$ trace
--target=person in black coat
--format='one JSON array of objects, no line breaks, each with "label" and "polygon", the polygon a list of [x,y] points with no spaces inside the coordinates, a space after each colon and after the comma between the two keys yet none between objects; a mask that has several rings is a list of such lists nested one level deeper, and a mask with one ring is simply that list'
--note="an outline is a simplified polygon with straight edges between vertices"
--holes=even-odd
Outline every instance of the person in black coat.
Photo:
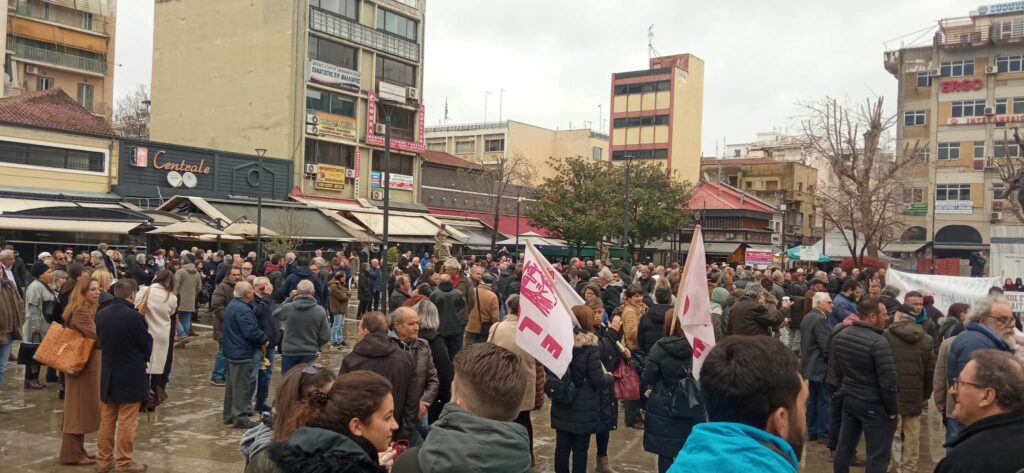
[{"label": "person in black coat", "polygon": [[[692,376],[692,349],[675,317],[670,316],[662,329],[665,336],[658,340],[651,348],[641,376],[643,383],[653,388],[647,400],[643,442],[644,450],[658,455],[658,473],[665,473],[672,463],[695,425],[706,421],[703,404],[691,407],[687,404],[687,409],[680,409],[677,401],[686,401],[685,393],[680,382]],[[676,397],[677,405],[672,405],[672,397]]]},{"label": "person in black coat", "polygon": [[149,389],[149,377],[146,369],[152,352],[153,342],[144,317],[135,308],[133,302],[138,287],[133,279],[120,279],[111,288],[115,298],[96,314],[96,327],[99,344],[102,348],[100,396],[101,402],[101,423],[98,439],[97,469],[113,466],[115,438],[118,446],[118,470],[139,471],[144,465],[133,464],[127,467],[121,463],[124,449],[128,449],[128,460],[132,461],[130,447],[133,443],[141,403],[146,399]]},{"label": "person in black coat", "polygon": [[[598,346],[602,364],[609,373],[614,372],[624,360],[624,356],[628,358],[629,351],[623,347],[621,352],[618,345],[621,341],[622,325],[621,318],[617,316],[612,318],[607,326],[603,322],[604,309],[602,301],[598,299],[587,300],[586,306],[592,311],[594,318],[594,327],[593,331],[598,337]],[[598,472],[607,471],[608,459],[608,447],[610,440],[610,431],[617,429],[618,411],[618,403],[615,395],[614,386],[605,386],[597,389],[599,400],[600,428],[596,433],[596,437]]]},{"label": "person in black coat", "polygon": [[637,337],[637,341],[644,354],[649,354],[651,349],[654,345],[664,334],[664,326],[666,317],[672,316],[671,312],[673,307],[671,303],[672,294],[670,288],[666,287],[660,287],[655,290],[655,304],[649,307],[648,311],[640,320]]},{"label": "person in black coat", "polygon": [[357,317],[361,317],[365,313],[369,311],[372,305],[374,294],[371,278],[369,276],[369,263],[363,263],[359,273],[357,292],[359,303],[357,311]]},{"label": "person in black coat", "polygon": [[571,362],[567,374],[575,388],[575,395],[570,403],[563,403],[552,400],[550,414],[552,427],[556,432],[556,442],[554,460],[556,473],[569,473],[569,458],[571,453],[574,473],[587,471],[586,466],[591,434],[601,431],[600,399],[599,389],[614,385],[614,377],[606,371],[602,364],[598,337],[593,331],[593,313],[584,306],[573,306],[573,314],[581,325],[576,330]]}]

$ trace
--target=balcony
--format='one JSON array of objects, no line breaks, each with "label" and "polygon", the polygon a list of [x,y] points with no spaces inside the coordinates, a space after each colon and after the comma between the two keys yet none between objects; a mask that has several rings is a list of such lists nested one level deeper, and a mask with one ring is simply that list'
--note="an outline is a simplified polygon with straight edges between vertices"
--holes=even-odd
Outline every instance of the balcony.
[{"label": "balcony", "polygon": [[47,22],[54,23],[103,35],[107,35],[106,31],[107,21],[105,17],[82,11],[65,8],[52,4],[45,4],[37,0],[12,0],[11,4],[17,15]]},{"label": "balcony", "polygon": [[935,45],[948,49],[967,48],[985,46],[989,40],[991,29],[989,26],[983,26],[971,24],[942,27],[935,34],[934,41]]},{"label": "balcony", "polygon": [[7,48],[9,51],[13,51],[16,58],[40,62],[95,73],[101,75],[105,75],[107,70],[107,65],[106,61],[89,58],[70,53],[29,46],[18,42],[12,37],[8,37]]},{"label": "balcony", "polygon": [[406,39],[360,24],[350,19],[342,17],[316,7],[310,7],[309,28],[312,30],[349,41],[417,63],[421,62],[419,45]]}]

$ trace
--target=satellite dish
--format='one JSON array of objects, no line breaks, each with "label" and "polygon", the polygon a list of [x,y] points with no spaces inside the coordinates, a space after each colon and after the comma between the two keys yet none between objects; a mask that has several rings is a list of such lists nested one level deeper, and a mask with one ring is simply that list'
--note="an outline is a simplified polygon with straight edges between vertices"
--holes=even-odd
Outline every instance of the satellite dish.
[{"label": "satellite dish", "polygon": [[176,188],[181,186],[183,182],[182,176],[179,172],[175,171],[170,171],[167,176],[168,184],[172,187]]},{"label": "satellite dish", "polygon": [[191,172],[186,172],[181,176],[183,185],[189,188],[195,188],[197,184],[197,178],[195,174]]}]

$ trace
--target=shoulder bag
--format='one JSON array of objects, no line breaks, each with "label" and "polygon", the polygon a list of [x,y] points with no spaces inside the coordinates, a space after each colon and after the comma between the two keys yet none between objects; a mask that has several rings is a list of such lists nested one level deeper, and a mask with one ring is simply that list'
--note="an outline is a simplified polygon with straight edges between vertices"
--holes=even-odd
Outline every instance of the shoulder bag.
[{"label": "shoulder bag", "polygon": [[24,341],[20,344],[17,356],[17,364],[23,365],[27,365],[31,363],[35,363],[34,356],[40,345],[40,333],[32,333],[28,340]]},{"label": "shoulder bag", "polygon": [[627,362],[620,362],[612,374],[615,379],[614,390],[616,399],[634,401],[640,399],[640,379],[638,374],[632,363]]},{"label": "shoulder bag", "polygon": [[147,288],[146,292],[143,297],[139,304],[135,306],[136,310],[141,314],[145,315],[145,314],[148,309],[148,299],[152,286]]},{"label": "shoulder bag", "polygon": [[69,376],[76,376],[84,370],[88,362],[95,344],[95,340],[85,337],[79,332],[67,326],[74,314],[71,314],[65,324],[52,323],[34,355],[35,361],[65,373]]}]

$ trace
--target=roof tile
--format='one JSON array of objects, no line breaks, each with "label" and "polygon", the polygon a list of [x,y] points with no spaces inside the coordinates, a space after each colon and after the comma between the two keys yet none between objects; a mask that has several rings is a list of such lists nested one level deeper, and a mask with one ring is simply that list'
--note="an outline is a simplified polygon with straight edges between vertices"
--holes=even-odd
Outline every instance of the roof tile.
[{"label": "roof tile", "polygon": [[482,165],[472,162],[446,152],[427,150],[420,152],[425,161],[435,164],[452,167],[479,170],[485,169]]},{"label": "roof tile", "polygon": [[59,88],[26,93],[18,96],[0,98],[0,123],[4,123],[57,130],[74,133],[107,137],[112,137],[117,134],[110,123],[103,117],[94,115]]}]

